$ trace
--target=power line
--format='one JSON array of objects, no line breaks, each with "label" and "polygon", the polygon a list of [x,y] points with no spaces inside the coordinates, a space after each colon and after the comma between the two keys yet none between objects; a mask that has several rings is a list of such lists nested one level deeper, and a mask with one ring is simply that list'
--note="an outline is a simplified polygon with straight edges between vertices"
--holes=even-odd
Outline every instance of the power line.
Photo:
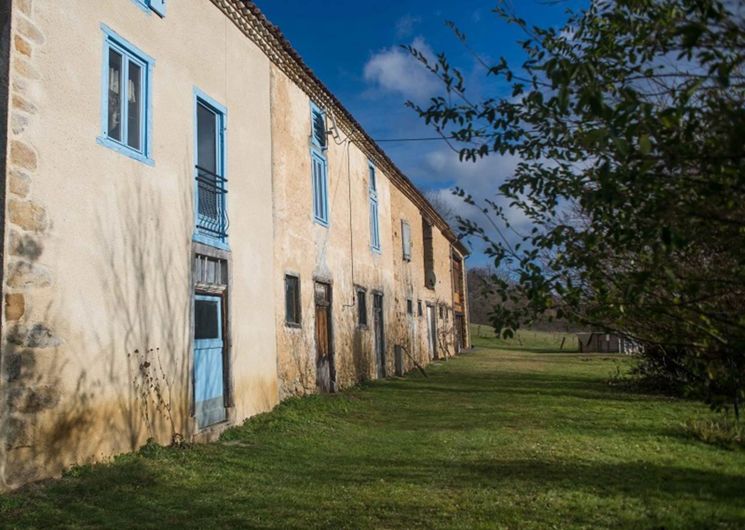
[{"label": "power line", "polygon": [[423,138],[403,138],[383,139],[374,140],[377,142],[404,142],[425,141],[437,141],[435,140],[445,141],[449,140],[448,138],[438,137],[427,137]]}]

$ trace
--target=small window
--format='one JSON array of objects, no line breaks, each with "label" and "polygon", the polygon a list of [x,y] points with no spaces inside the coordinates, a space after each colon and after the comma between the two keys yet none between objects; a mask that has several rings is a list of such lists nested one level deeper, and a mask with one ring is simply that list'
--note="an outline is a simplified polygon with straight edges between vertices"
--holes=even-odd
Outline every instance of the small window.
[{"label": "small window", "polygon": [[286,316],[285,318],[286,324],[293,325],[300,325],[301,321],[300,288],[300,282],[299,277],[292,275],[285,275],[285,302]]},{"label": "small window", "polygon": [[107,27],[102,25],[105,36],[104,74],[102,133],[98,139],[99,143],[137,160],[152,164],[150,149],[149,124],[150,120],[149,93],[152,59],[127,42]]},{"label": "small window", "polygon": [[381,248],[378,205],[377,186],[377,182],[375,166],[369,161],[369,195],[370,217],[370,229],[371,247],[373,251],[379,252]]},{"label": "small window", "polygon": [[421,300],[418,300],[417,303],[417,313],[419,317],[422,317],[423,315],[423,309]]},{"label": "small window", "polygon": [[368,324],[367,314],[366,295],[366,291],[363,289],[358,289],[357,292],[358,326],[362,327],[366,327]]},{"label": "small window", "polygon": [[194,337],[198,340],[215,339],[220,337],[219,322],[219,303],[215,300],[205,300],[197,299],[195,302],[195,333]]},{"label": "small window", "polygon": [[401,229],[402,238],[403,256],[404,261],[411,261],[411,233],[410,226],[408,222],[404,220],[401,221],[402,224]]},{"label": "small window", "polygon": [[318,106],[311,102],[311,144],[323,150],[327,149],[326,120],[326,114]]},{"label": "small window", "polygon": [[407,299],[407,314],[409,315],[413,315],[413,300],[409,299]]},{"label": "small window", "polygon": [[439,318],[442,319],[443,319],[443,307],[441,304],[439,307]]}]

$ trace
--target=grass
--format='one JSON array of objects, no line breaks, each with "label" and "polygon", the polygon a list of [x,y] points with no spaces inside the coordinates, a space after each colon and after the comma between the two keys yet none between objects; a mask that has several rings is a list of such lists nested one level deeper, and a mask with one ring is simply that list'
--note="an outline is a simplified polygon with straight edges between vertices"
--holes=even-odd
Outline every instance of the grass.
[{"label": "grass", "polygon": [[343,394],[291,400],[225,434],[220,442],[183,449],[148,448],[139,454],[125,455],[108,464],[78,468],[64,477],[0,497],[0,527],[176,527],[199,528],[232,527],[288,528],[328,527],[357,528],[744,528],[745,520],[745,451],[732,451],[704,443],[687,434],[685,422],[694,417],[709,417],[703,404],[623,391],[606,384],[608,376],[627,361],[619,357],[544,352],[544,338],[536,337],[533,342],[523,341],[524,351],[493,347],[497,339],[479,339],[479,350],[428,368],[428,379],[418,374],[372,383]]}]

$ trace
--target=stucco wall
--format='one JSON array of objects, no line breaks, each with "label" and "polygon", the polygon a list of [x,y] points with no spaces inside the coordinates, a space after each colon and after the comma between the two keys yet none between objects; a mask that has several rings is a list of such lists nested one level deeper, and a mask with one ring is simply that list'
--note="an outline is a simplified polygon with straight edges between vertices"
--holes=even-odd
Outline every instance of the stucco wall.
[{"label": "stucco wall", "polygon": [[[11,483],[55,473],[65,466],[134,449],[151,436],[166,443],[174,431],[191,437],[195,428],[191,419],[191,334],[194,130],[193,87],[197,87],[228,108],[227,167],[232,266],[230,295],[232,376],[235,421],[270,408],[277,402],[274,315],[273,265],[269,72],[269,60],[209,2],[194,0],[170,2],[166,18],[146,13],[130,0],[97,0],[93,10],[89,0],[35,1],[15,1],[14,30],[21,40],[14,50],[11,78],[13,94],[8,182],[8,216],[4,293],[6,298],[3,338],[9,407],[6,417],[6,480]],[[152,101],[153,166],[148,166],[96,143],[101,123],[103,22],[154,59]],[[147,351],[163,370],[162,387],[172,415],[150,408],[150,426],[143,420],[143,396],[134,387],[139,357]]]},{"label": "stucco wall", "polygon": [[[390,209],[390,184],[382,173],[378,171],[378,197],[380,212],[381,252],[372,252],[370,245],[367,157],[342,134],[338,142],[330,138],[327,153],[329,208],[330,215],[328,228],[313,220],[310,154],[310,99],[277,68],[272,67],[272,124],[274,177],[275,275],[273,282],[277,299],[284,300],[284,274],[297,274],[301,280],[302,324],[299,329],[285,325],[284,305],[278,303],[276,317],[280,394],[284,396],[315,391],[316,381],[313,289],[315,280],[331,282],[333,291],[333,344],[336,355],[337,382],[340,388],[373,376],[372,328],[360,329],[356,325],[355,285],[367,288],[369,305],[375,289],[384,294],[385,322],[392,317],[391,290],[392,285],[390,218],[383,214]],[[392,370],[392,354],[388,354],[388,361]]]},{"label": "stucco wall", "polygon": [[[440,325],[439,306],[452,307],[452,288],[450,264],[451,244],[437,228],[433,227],[433,246],[437,283],[433,290],[424,286],[422,216],[418,208],[392,183],[384,170],[376,167],[381,245],[380,252],[372,251],[370,242],[368,157],[345,132],[339,129],[337,138],[330,134],[327,153],[330,220],[328,228],[314,222],[312,211],[312,189],[310,157],[310,98],[278,68],[271,67],[275,249],[275,295],[278,301],[284,300],[284,275],[299,275],[301,286],[302,323],[300,327],[288,326],[285,321],[284,305],[278,302],[276,319],[280,397],[316,392],[316,365],[314,280],[331,281],[333,288],[333,338],[338,388],[343,388],[363,380],[376,377],[372,313],[372,295],[376,290],[384,295],[384,310],[386,374],[394,374],[395,345],[404,345],[413,358],[424,364],[429,362],[425,317],[417,316],[417,300],[437,306],[439,352],[441,357],[453,354],[452,311]],[[356,290],[358,286],[367,289],[368,327],[360,328],[357,324]],[[413,242],[412,261],[404,262],[402,258],[401,219],[409,220]],[[414,305],[414,315],[407,315],[406,302],[410,295]],[[412,359],[405,355],[405,370],[413,367]],[[333,119],[328,119],[329,128],[334,126]]]}]

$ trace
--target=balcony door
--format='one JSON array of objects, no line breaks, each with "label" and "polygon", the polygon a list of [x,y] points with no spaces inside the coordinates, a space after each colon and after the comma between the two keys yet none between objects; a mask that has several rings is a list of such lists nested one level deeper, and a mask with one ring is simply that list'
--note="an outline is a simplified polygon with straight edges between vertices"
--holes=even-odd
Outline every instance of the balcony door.
[{"label": "balcony door", "polygon": [[227,193],[224,158],[224,112],[215,105],[211,104],[204,99],[196,97],[196,165],[195,169],[196,187],[196,229],[198,234],[223,243],[227,236],[226,193]]}]

